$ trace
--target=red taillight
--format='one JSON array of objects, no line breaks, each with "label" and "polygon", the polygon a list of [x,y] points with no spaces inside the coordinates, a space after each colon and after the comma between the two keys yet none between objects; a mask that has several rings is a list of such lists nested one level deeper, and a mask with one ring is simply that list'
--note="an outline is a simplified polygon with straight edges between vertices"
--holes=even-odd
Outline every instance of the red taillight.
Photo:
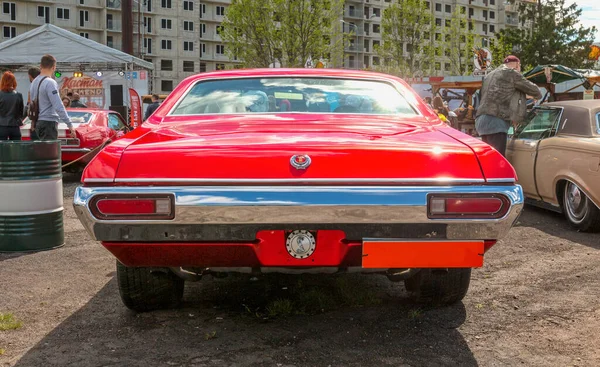
[{"label": "red taillight", "polygon": [[156,195],[139,195],[135,196],[113,195],[104,195],[94,198],[90,203],[90,208],[94,216],[100,219],[106,220],[123,219],[133,220],[154,219],[174,219],[174,198],[169,195],[164,196]]},{"label": "red taillight", "polygon": [[506,197],[502,195],[492,194],[464,194],[460,195],[454,194],[433,194],[428,197],[428,218],[465,219],[494,219],[501,218],[506,215],[510,207],[510,203]]}]

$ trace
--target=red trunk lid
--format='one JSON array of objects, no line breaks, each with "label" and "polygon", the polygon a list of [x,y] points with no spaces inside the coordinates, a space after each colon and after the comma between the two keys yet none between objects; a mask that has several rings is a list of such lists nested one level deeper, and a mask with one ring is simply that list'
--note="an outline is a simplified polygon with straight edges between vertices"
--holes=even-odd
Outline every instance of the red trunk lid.
[{"label": "red trunk lid", "polygon": [[[209,180],[306,179],[361,179],[412,179],[416,180],[442,178],[481,180],[483,176],[477,158],[469,147],[449,136],[438,131],[421,118],[408,118],[356,115],[317,115],[300,114],[284,116],[278,115],[222,116],[218,119],[200,118],[190,122],[164,122],[157,128],[141,137],[126,148],[118,168],[117,180],[153,179],[166,180]],[[301,154],[310,155],[311,165],[302,171],[291,166],[290,157]]]}]

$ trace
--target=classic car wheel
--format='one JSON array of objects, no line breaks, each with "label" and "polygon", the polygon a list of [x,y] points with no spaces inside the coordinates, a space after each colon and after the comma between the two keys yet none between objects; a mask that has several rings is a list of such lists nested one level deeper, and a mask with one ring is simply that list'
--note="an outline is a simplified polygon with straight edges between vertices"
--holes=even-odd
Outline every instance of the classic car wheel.
[{"label": "classic car wheel", "polygon": [[184,280],[178,277],[166,268],[134,267],[126,267],[117,260],[117,275],[120,294],[123,303],[130,309],[141,312],[175,307],[179,305],[183,296],[184,286]]},{"label": "classic car wheel", "polygon": [[454,303],[463,299],[468,290],[470,282],[471,268],[452,268],[447,270],[437,269],[424,269],[411,278],[405,280],[405,286],[410,295],[411,299],[418,303],[437,304],[445,305]]},{"label": "classic car wheel", "polygon": [[563,193],[563,210],[567,219],[572,226],[582,231],[595,231],[600,230],[600,210],[595,205],[576,184],[567,181]]}]

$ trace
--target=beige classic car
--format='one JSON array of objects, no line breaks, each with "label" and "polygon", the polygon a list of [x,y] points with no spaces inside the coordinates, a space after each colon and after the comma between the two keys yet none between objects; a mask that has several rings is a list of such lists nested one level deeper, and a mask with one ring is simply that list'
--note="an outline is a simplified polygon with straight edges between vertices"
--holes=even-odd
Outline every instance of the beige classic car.
[{"label": "beige classic car", "polygon": [[600,100],[580,100],[548,103],[533,109],[525,123],[519,126],[509,139],[507,150],[507,157],[517,172],[518,182],[523,188],[528,203],[564,213],[571,225],[582,231],[600,231]]}]

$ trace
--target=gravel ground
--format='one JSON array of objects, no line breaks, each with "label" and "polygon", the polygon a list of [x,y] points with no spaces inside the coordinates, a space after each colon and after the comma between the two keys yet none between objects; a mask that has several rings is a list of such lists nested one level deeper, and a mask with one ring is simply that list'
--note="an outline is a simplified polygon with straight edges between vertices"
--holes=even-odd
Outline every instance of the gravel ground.
[{"label": "gravel ground", "polygon": [[215,279],[208,277],[200,282],[186,285],[185,302],[181,309],[140,314],[129,311],[121,304],[115,278],[115,262],[111,255],[88,237],[71,208],[76,177],[65,177],[66,245],[59,249],[31,254],[0,254],[0,313],[11,313],[24,324],[17,330],[0,331],[0,366],[361,366],[456,365],[600,366],[600,281],[600,234],[585,234],[571,230],[560,215],[527,206],[518,224],[507,237],[488,252],[485,266],[474,271],[470,291],[463,302],[447,308],[419,308],[409,303],[402,285],[393,283],[381,276],[357,276],[349,278],[353,294],[364,296],[366,306],[346,305],[310,315],[292,312],[286,317],[265,317],[265,310],[299,284],[317,293],[333,289],[340,284],[337,277],[299,277],[282,287],[281,280],[273,277],[250,281],[241,277]]}]

